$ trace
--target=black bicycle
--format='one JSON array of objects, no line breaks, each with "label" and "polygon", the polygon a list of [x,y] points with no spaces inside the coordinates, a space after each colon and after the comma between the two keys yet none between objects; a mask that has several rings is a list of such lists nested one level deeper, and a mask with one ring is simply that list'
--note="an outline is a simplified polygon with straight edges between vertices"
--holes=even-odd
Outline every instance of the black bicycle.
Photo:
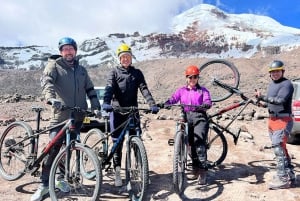
[{"label": "black bicycle", "polygon": [[[95,153],[87,146],[80,142],[80,134],[75,131],[74,111],[79,112],[89,113],[77,107],[70,107],[64,106],[62,110],[70,110],[71,115],[69,119],[54,126],[42,129],[40,127],[41,113],[44,109],[40,107],[31,107],[37,114],[35,131],[28,123],[21,121],[17,121],[10,124],[3,132],[0,139],[0,174],[5,180],[12,181],[19,179],[27,173],[33,176],[40,176],[39,170],[41,163],[56,143],[60,143],[60,138],[65,138],[63,147],[56,157],[51,167],[49,179],[49,193],[52,200],[98,200],[100,196],[100,191],[102,183],[102,178],[101,165]],[[39,152],[39,139],[40,135],[49,133],[51,129],[62,127],[55,137],[47,144],[41,152]],[[60,179],[67,183],[70,188],[68,194],[57,189],[54,184],[59,174]],[[76,136],[76,140],[70,140],[72,136]]]},{"label": "black bicycle", "polygon": [[117,149],[121,144],[124,141],[126,148],[125,172],[126,174],[126,184],[128,193],[131,200],[139,201],[144,199],[147,192],[149,181],[149,173],[148,160],[146,150],[141,138],[141,132],[139,120],[139,111],[150,112],[149,109],[140,108],[132,106],[133,107],[121,107],[113,108],[113,111],[124,114],[124,115],[128,115],[128,119],[117,128],[116,129],[122,128],[121,134],[117,140],[110,149],[109,145],[111,141],[110,136],[116,131],[109,132],[109,128],[108,123],[109,116],[108,114],[102,117],[105,119],[105,134],[99,129],[93,129],[89,131],[83,141],[87,145],[93,149],[98,156],[102,164],[102,168],[108,171],[111,167],[111,162],[113,155]]}]

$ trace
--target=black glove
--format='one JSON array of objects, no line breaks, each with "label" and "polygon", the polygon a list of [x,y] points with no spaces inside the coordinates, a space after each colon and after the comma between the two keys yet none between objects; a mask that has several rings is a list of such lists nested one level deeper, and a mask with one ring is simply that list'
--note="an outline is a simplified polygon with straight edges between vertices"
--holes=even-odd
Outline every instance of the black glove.
[{"label": "black glove", "polygon": [[94,117],[101,118],[102,114],[101,116],[101,111],[99,110],[93,110],[93,112],[95,115],[96,116]]},{"label": "black glove", "polygon": [[103,103],[102,108],[103,110],[107,112],[111,112],[113,109],[111,105],[106,103]]},{"label": "black glove", "polygon": [[211,105],[207,104],[203,103],[205,104],[200,105],[203,107],[201,108],[207,109],[211,108]]},{"label": "black glove", "polygon": [[150,107],[150,109],[152,113],[153,114],[157,114],[159,111],[159,107],[158,107],[155,105],[154,105]]},{"label": "black glove", "polygon": [[61,101],[58,100],[54,98],[52,98],[47,101],[51,104],[54,109],[61,110],[62,109],[62,105]]}]

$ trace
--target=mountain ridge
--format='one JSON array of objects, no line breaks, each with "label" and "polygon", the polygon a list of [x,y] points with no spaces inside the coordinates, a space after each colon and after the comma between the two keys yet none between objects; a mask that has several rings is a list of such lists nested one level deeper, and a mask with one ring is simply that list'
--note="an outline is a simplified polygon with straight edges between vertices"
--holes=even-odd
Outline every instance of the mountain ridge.
[{"label": "mountain ridge", "polygon": [[[229,14],[221,10],[214,6],[206,4],[202,4],[190,9],[173,18],[171,33],[152,33],[144,36],[136,32],[132,34],[118,33],[110,34],[107,36],[87,39],[78,45],[78,54],[81,64],[89,68],[101,67],[106,66],[110,67],[118,64],[118,59],[114,53],[120,43],[127,43],[132,47],[135,58],[134,62],[140,62],[155,59],[178,58],[249,58],[260,52],[266,56],[296,49],[300,47],[300,29],[283,26],[273,19],[265,16],[261,16],[250,14]],[[46,64],[48,57],[52,54],[58,54],[57,50],[44,46],[37,46],[33,45],[25,47],[0,47],[0,69],[22,69],[31,70],[42,69]]]}]

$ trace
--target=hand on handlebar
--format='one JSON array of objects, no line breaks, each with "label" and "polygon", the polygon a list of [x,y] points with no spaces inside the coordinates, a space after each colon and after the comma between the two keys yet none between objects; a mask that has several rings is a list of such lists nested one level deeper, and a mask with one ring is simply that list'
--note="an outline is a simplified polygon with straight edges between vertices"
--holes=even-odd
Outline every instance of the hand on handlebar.
[{"label": "hand on handlebar", "polygon": [[61,110],[63,106],[61,101],[57,100],[59,99],[52,98],[48,100],[47,103],[53,106],[51,107],[58,110]]},{"label": "hand on handlebar", "polygon": [[152,114],[157,114],[159,111],[159,107],[158,107],[155,105],[151,106],[150,109]]},{"label": "hand on handlebar", "polygon": [[99,110],[93,110],[93,112],[96,118],[101,118],[102,116],[101,111]]},{"label": "hand on handlebar", "polygon": [[103,103],[102,108],[103,110],[107,112],[111,112],[113,109],[111,105],[106,103]]}]

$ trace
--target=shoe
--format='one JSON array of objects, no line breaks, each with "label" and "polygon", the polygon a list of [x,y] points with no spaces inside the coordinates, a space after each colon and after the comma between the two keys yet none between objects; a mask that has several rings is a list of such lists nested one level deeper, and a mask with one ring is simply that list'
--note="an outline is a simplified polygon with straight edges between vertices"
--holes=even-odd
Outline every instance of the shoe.
[{"label": "shoe", "polygon": [[69,191],[71,190],[69,184],[63,180],[56,180],[55,183],[55,188],[56,188],[65,193],[71,192]]},{"label": "shoe", "polygon": [[42,185],[40,185],[36,191],[31,197],[30,201],[40,201],[42,200],[44,195],[48,194],[49,190],[48,187],[46,187]]},{"label": "shoe", "polygon": [[201,168],[199,172],[198,183],[200,185],[204,185],[207,183],[206,174],[207,176],[206,170],[202,169]]},{"label": "shoe", "polygon": [[188,180],[196,180],[198,178],[200,171],[200,169],[198,167],[194,166],[193,165],[191,170],[187,172],[186,176]]},{"label": "shoe", "polygon": [[276,175],[277,176],[274,176],[272,181],[269,184],[269,189],[271,190],[282,189],[289,188],[290,186],[290,182],[288,178],[286,177],[280,177]]},{"label": "shoe", "polygon": [[115,169],[115,186],[118,187],[122,186],[122,179],[120,174],[120,170],[121,170],[120,166],[117,166]]}]

